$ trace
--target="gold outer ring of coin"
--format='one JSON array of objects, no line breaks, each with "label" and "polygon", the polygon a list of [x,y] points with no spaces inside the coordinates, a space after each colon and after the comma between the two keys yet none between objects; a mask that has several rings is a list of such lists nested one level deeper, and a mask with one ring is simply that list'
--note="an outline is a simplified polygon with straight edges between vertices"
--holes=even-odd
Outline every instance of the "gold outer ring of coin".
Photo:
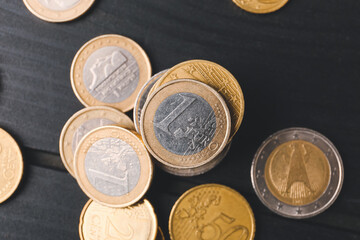
[{"label": "gold outer ring of coin", "polygon": [[25,5],[32,14],[41,19],[45,21],[52,22],[63,22],[70,21],[82,15],[92,6],[95,1],[96,0],[80,0],[80,2],[73,7],[69,9],[61,11],[58,11],[47,8],[41,4],[38,0],[23,0],[23,1]]},{"label": "gold outer ring of coin", "polygon": [[238,82],[230,72],[218,64],[207,60],[190,60],[178,64],[171,68],[163,75],[161,79],[157,81],[150,91],[149,95],[162,85],[176,79],[193,79],[205,83],[220,93],[226,102],[230,111],[231,117],[231,132],[229,142],[230,142],[240,127],[244,115],[245,103],[242,90]]},{"label": "gold outer ring of coin", "polygon": [[273,12],[278,10],[284,6],[288,1],[289,0],[233,0],[234,3],[239,7],[246,11],[253,13],[260,14],[264,14]]},{"label": "gold outer ring of coin", "polygon": [[[113,217],[118,213],[125,212],[128,214],[134,214],[134,207],[140,207],[147,211],[151,219],[150,218],[151,225],[150,229],[149,238],[144,240],[156,240],[159,233],[157,232],[162,230],[158,226],[157,218],[152,205],[148,200],[144,199],[143,201],[136,204],[132,206],[124,208],[112,208],[100,205],[92,200],[89,200],[85,205],[82,211],[80,216],[79,227],[79,235],[81,240],[88,240],[93,239],[85,237],[89,234],[84,230],[85,226],[88,222],[95,224],[98,230],[104,232],[104,234],[110,234],[106,232],[106,223],[101,223],[100,221],[102,216],[106,217],[107,223],[111,223],[107,226],[113,225],[111,226],[117,227],[117,222],[111,222],[109,215]],[[122,233],[126,239],[139,240],[143,240],[134,238],[131,234],[137,231],[143,231],[144,223],[140,221],[140,224],[136,224],[135,229],[133,225],[128,223],[128,227],[127,232]],[[86,215],[93,213],[96,209],[96,215],[91,219]],[[108,239],[106,238],[111,236],[104,236],[104,239]],[[118,237],[121,237],[121,232]],[[165,239],[161,238],[159,239]]]},{"label": "gold outer ring of coin", "polygon": [[[134,106],[135,100],[141,88],[151,76],[151,67],[149,58],[145,52],[136,42],[129,38],[120,35],[112,34],[97,36],[86,43],[79,49],[74,58],[71,66],[70,75],[71,83],[74,93],[82,104],[87,107],[92,106],[110,106],[125,112],[131,110]],[[88,58],[97,50],[107,46],[114,46],[122,48],[130,52],[135,59],[139,67],[139,81],[137,86],[133,93],[129,97],[122,101],[117,103],[106,103],[98,100],[89,93],[83,81],[83,69]]]},{"label": "gold outer ring of coin", "polygon": [[0,128],[0,164],[1,168],[0,185],[0,203],[6,201],[16,190],[20,183],[23,173],[23,159],[21,151],[18,145],[14,139],[4,130]]},{"label": "gold outer ring of coin", "polygon": [[[161,163],[171,168],[182,169],[188,169],[202,166],[210,162],[220,154],[227,144],[230,136],[231,120],[229,110],[224,100],[218,92],[206,84],[192,79],[178,79],[167,83],[159,87],[149,96],[145,104],[141,115],[140,128],[144,143],[151,154]],[[217,110],[214,110],[216,118],[216,131],[211,143],[201,151],[192,155],[178,155],[167,150],[160,143],[155,135],[153,124],[156,109],[163,100],[172,95],[181,92],[186,92],[193,93],[201,97],[210,104],[213,109],[217,104]],[[207,151],[207,149],[214,145],[214,144],[218,146],[216,150]],[[185,165],[179,165],[184,162],[188,163]],[[177,165],[174,161],[178,161]],[[210,153],[216,151],[212,154]],[[194,163],[196,161],[199,163]]]},{"label": "gold outer ring of coin", "polygon": [[[218,184],[203,184],[190,189],[180,196],[172,208],[169,219],[169,231],[171,240],[183,240],[181,239],[192,240],[203,239],[201,235],[206,229],[213,230],[208,233],[214,234],[211,239],[235,239],[228,237],[238,234],[236,239],[243,239],[252,240],[255,236],[255,218],[252,210],[248,202],[240,193],[229,187]],[[198,226],[202,226],[195,230],[192,236],[190,231]],[[183,218],[185,221],[180,221],[175,218]],[[181,238],[178,237],[178,233],[181,233]],[[204,217],[206,214],[211,216]],[[197,226],[194,225],[198,222]]]},{"label": "gold outer ring of coin", "polygon": [[70,174],[75,177],[73,169],[74,154],[73,152],[72,145],[73,137],[78,128],[87,121],[92,119],[101,118],[105,118],[112,121],[120,126],[130,130],[134,130],[134,125],[131,119],[127,115],[116,109],[110,107],[102,106],[96,106],[94,107],[85,108],[77,112],[67,121],[62,130],[59,141],[59,150],[62,161],[65,167]]},{"label": "gold outer ring of coin", "polygon": [[[149,188],[153,177],[153,165],[151,158],[142,141],[140,136],[134,131],[128,130],[121,127],[112,125],[113,126],[108,126],[100,127],[90,132],[80,141],[75,154],[74,168],[75,176],[80,187],[88,197],[108,207],[120,208],[129,206],[140,200],[145,194]],[[120,196],[110,196],[102,193],[92,186],[87,177],[85,169],[85,159],[87,152],[92,145],[92,144],[101,139],[109,137],[114,138],[118,138],[130,145],[139,157],[140,165],[140,176],[137,185],[127,194]]]}]

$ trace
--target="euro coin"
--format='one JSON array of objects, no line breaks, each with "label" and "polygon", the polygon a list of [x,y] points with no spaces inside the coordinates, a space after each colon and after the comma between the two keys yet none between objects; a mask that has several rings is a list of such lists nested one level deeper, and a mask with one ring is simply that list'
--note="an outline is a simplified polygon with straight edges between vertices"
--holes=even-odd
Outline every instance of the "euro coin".
[{"label": "euro coin", "polygon": [[233,0],[234,3],[238,6],[244,10],[248,11],[248,12],[260,14],[269,13],[276,11],[283,7],[288,1],[289,0]]}]

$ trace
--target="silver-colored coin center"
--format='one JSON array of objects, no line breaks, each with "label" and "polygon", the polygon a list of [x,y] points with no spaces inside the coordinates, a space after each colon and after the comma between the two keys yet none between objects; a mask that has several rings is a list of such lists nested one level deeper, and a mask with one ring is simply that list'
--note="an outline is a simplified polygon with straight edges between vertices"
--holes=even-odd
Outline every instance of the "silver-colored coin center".
[{"label": "silver-colored coin center", "polygon": [[72,8],[81,1],[79,0],[38,0],[39,3],[45,7],[51,10],[58,11],[63,11],[68,10]]},{"label": "silver-colored coin center", "polygon": [[141,169],[140,165],[140,161],[134,149],[127,143],[117,138],[104,138],[95,142],[89,149],[85,158],[85,169],[87,177],[92,186],[100,192],[106,195],[113,196],[122,196],[132,191],[139,181]]}]

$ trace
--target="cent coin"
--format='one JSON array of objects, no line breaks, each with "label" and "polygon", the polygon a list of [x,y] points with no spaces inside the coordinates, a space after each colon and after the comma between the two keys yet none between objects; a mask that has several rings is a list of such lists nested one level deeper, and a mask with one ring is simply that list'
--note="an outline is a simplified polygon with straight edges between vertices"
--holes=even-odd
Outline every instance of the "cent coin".
[{"label": "cent coin", "polygon": [[254,13],[261,14],[273,12],[278,10],[284,6],[288,1],[289,0],[233,0],[234,3],[241,8],[249,12]]}]

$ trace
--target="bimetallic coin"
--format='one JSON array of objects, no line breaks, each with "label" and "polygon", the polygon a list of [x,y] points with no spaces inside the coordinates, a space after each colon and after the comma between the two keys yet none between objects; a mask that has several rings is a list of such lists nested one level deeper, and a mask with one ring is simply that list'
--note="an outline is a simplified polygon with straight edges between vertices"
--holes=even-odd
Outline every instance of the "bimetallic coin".
[{"label": "bimetallic coin", "polygon": [[75,175],[79,185],[84,192],[88,196],[92,199],[104,205],[111,207],[126,207],[136,202],[143,197],[149,186],[152,179],[153,169],[151,158],[139,136],[132,132],[123,128],[116,126],[105,126],[96,129],[90,132],[83,138],[79,144],[75,154],[74,169]]},{"label": "bimetallic coin", "polygon": [[150,90],[150,94],[162,85],[173,80],[180,79],[192,79],[200,81],[208,85],[220,93],[220,94],[228,105],[231,116],[231,134],[229,140],[229,142],[239,129],[243,118],[245,105],[244,98],[240,85],[231,73],[221,66],[213,62],[202,60],[190,60],[178,64],[167,71],[160,80],[156,82],[152,89]]},{"label": "bimetallic coin", "polygon": [[25,5],[32,14],[43,20],[50,22],[64,22],[72,20],[82,15],[91,7],[95,0],[23,0]]},{"label": "bimetallic coin", "polygon": [[151,69],[150,62],[145,52],[137,43],[130,39],[119,35],[102,35],[91,40],[84,45],[77,53],[72,63],[70,77],[73,90],[80,102],[86,106],[110,106],[125,112],[133,108],[136,97],[141,88],[151,76]]},{"label": "bimetallic coin", "polygon": [[268,13],[276,11],[284,6],[288,1],[289,0],[233,0],[234,3],[241,8],[249,12],[254,13],[261,14]]},{"label": "bimetallic coin", "polygon": [[169,226],[170,238],[173,240],[194,240],[217,239],[225,239],[250,240],[254,239],[255,233],[255,219],[251,208],[245,198],[236,191],[228,187],[217,184],[205,184],[193,188],[184,193],[176,202],[171,211],[169,221]]},{"label": "bimetallic coin", "polygon": [[144,105],[146,101],[151,88],[152,88],[155,83],[159,80],[168,69],[166,69],[156,74],[148,80],[139,92],[135,102],[133,114],[134,124],[137,132],[140,132],[140,119],[142,110]]},{"label": "bimetallic coin", "polygon": [[80,217],[79,231],[80,239],[83,240],[94,240],[92,239],[101,240],[120,239],[143,240],[155,240],[157,233],[157,219],[153,208],[149,201],[145,200],[125,208],[112,208],[104,206],[93,201],[90,199],[84,207]]},{"label": "bimetallic coin", "polygon": [[22,154],[18,145],[16,142],[7,132],[0,128],[0,170],[1,174],[0,175],[0,204],[6,200],[14,193],[18,186],[21,180],[23,173],[23,161]]},{"label": "bimetallic coin", "polygon": [[327,209],[336,199],[342,187],[344,173],[342,161],[340,155],[335,147],[326,137],[315,131],[304,128],[288,128],[275,133],[265,140],[258,150],[255,156],[252,164],[251,173],[252,183],[256,193],[262,202],[271,210],[280,215],[291,218],[304,218],[311,217],[320,213]]},{"label": "bimetallic coin", "polygon": [[223,151],[228,141],[230,133],[231,121],[230,114],[225,102],[219,94],[213,89],[207,85],[198,81],[187,79],[183,79],[170,82],[158,88],[148,99],[143,109],[141,120],[141,133],[144,142],[151,154],[159,161],[163,164],[171,168],[178,168],[186,169],[200,167],[210,162]]}]

